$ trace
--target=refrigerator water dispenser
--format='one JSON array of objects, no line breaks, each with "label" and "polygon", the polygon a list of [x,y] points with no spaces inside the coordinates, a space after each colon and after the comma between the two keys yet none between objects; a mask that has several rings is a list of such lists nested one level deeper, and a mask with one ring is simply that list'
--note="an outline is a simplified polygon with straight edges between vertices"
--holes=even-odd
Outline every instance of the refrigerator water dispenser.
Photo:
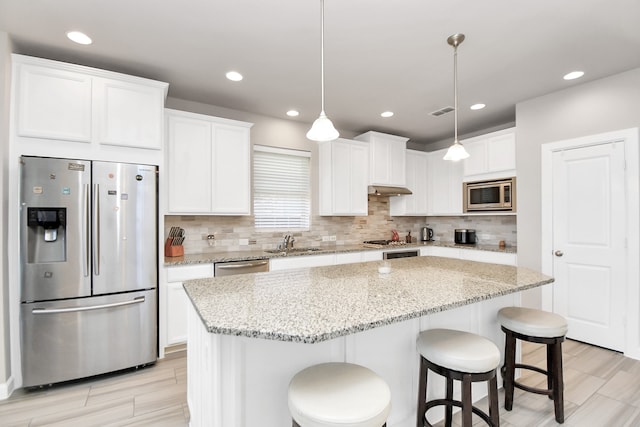
[{"label": "refrigerator water dispenser", "polygon": [[27,210],[27,224],[28,228],[27,239],[27,248],[28,262],[33,263],[66,262],[66,208],[55,208],[51,207],[41,208],[33,208],[29,207]]}]

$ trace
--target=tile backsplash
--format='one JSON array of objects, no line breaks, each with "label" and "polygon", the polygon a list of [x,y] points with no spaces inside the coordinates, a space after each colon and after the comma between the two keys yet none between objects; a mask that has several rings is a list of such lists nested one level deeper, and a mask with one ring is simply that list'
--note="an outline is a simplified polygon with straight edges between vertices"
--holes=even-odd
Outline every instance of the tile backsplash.
[{"label": "tile backsplash", "polygon": [[[356,217],[340,217],[312,216],[310,230],[306,231],[296,231],[280,230],[276,232],[255,229],[253,216],[165,216],[165,238],[171,226],[179,226],[185,229],[187,238],[184,243],[185,254],[266,249],[273,249],[280,243],[285,234],[293,234],[296,247],[306,247],[359,244],[366,240],[391,239],[392,230],[397,230],[403,240],[409,230],[414,240],[420,237],[420,228],[426,224],[433,228],[436,240],[453,241],[453,228],[475,228],[480,243],[497,244],[499,240],[503,240],[509,245],[516,245],[516,216],[442,217],[390,217],[389,212],[389,197],[369,195],[368,216]],[[323,241],[323,236],[335,236],[336,241]],[[210,247],[207,235],[215,235]]]}]

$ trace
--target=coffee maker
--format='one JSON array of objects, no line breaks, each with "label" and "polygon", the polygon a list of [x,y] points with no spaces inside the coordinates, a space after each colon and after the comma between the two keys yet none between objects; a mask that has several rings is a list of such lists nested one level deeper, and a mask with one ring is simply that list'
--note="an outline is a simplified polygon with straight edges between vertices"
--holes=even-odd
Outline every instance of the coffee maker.
[{"label": "coffee maker", "polygon": [[425,226],[421,228],[420,239],[423,242],[432,241],[434,236],[433,229],[430,228]]}]

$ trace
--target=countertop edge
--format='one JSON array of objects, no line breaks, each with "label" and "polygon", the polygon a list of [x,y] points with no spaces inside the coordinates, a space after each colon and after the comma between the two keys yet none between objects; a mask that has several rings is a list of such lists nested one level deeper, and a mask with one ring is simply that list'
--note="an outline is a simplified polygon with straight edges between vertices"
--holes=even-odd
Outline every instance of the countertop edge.
[{"label": "countertop edge", "polygon": [[296,257],[369,251],[410,249],[428,247],[435,247],[482,251],[511,254],[517,254],[517,246],[508,246],[502,249],[497,245],[491,245],[475,244],[471,245],[459,244],[452,242],[431,241],[427,242],[412,243],[400,246],[391,246],[379,248],[370,248],[358,245],[339,245],[328,247],[317,247],[320,249],[310,252],[301,252],[285,254],[281,253],[268,253],[263,250],[228,252],[218,252],[195,254],[189,254],[179,257],[164,257],[164,267],[192,265],[236,261],[244,261],[268,259]]}]

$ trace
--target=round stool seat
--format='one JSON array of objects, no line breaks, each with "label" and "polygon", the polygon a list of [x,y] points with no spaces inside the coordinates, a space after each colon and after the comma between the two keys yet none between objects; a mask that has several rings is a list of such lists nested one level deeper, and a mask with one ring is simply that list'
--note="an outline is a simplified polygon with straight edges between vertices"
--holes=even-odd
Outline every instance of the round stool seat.
[{"label": "round stool seat", "polygon": [[420,333],[417,342],[417,349],[424,358],[437,365],[460,372],[475,373],[487,372],[497,368],[500,361],[500,351],[493,342],[481,336],[471,333],[456,330],[442,329],[431,329]]},{"label": "round stool seat", "polygon": [[506,307],[499,310],[498,315],[498,320],[501,325],[507,329],[520,334],[535,337],[542,337],[546,338],[561,337],[567,334],[568,327],[567,322],[562,316],[552,313],[540,310],[522,307]]},{"label": "round stool seat", "polygon": [[293,418],[301,427],[380,427],[386,423],[391,407],[391,394],[388,385],[379,376],[369,369],[358,365],[346,363],[326,363],[309,367],[301,371],[294,376],[289,385],[288,396],[288,405]]}]

